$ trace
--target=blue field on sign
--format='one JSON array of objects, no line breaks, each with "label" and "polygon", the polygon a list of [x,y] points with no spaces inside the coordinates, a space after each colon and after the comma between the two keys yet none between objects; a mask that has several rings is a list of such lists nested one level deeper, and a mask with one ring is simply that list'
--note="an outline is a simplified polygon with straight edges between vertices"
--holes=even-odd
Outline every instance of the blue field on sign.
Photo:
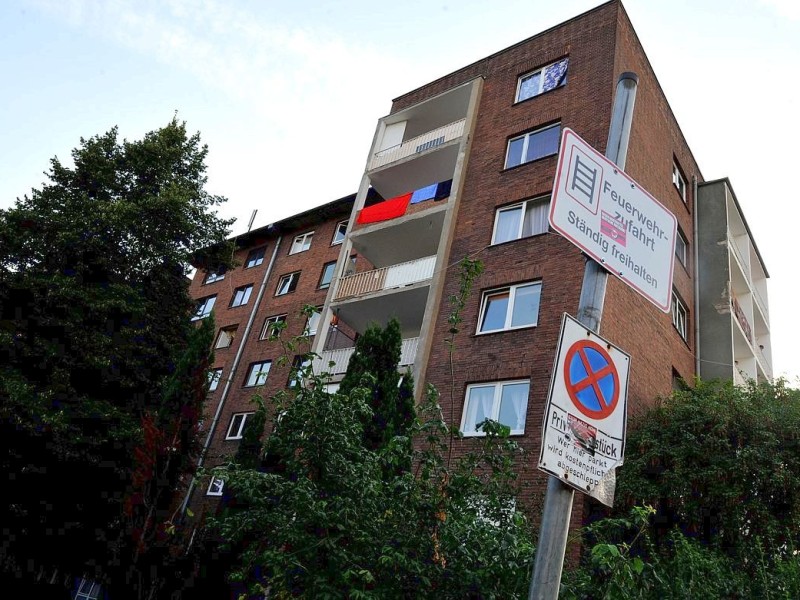
[{"label": "blue field on sign", "polygon": [[[608,373],[596,382],[603,397],[602,401],[597,395],[596,388],[587,380],[590,376],[578,352],[572,357],[569,367],[570,382],[572,386],[579,387],[585,382],[585,387],[576,392],[577,399],[588,409],[594,411],[600,411],[613,401],[614,391],[614,378],[613,373]],[[608,362],[600,353],[591,348],[585,347],[583,351],[593,375],[609,366]]]}]

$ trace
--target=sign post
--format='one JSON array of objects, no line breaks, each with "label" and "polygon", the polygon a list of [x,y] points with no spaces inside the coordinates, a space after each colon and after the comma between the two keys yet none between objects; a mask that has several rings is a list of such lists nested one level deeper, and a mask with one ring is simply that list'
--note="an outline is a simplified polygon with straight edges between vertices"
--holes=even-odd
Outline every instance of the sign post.
[{"label": "sign post", "polygon": [[[528,598],[532,600],[557,600],[560,584],[574,494],[574,490],[551,475],[548,481],[539,539]],[[634,73],[627,72],[620,75],[616,90],[607,145],[607,157],[623,170],[625,165],[632,118],[639,77]],[[586,263],[578,310],[578,321],[592,331],[599,331],[608,274],[596,261],[589,259]]]}]

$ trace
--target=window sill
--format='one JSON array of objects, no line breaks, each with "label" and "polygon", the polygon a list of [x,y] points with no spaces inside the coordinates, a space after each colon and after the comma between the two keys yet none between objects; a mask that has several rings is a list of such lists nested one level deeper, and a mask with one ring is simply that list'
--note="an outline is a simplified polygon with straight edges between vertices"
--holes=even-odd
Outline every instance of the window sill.
[{"label": "window sill", "polygon": [[559,156],[557,151],[555,153],[548,155],[526,162],[521,163],[510,167],[505,167],[499,171],[501,174],[515,170],[525,166],[535,164],[548,159]]},{"label": "window sill", "polygon": [[538,322],[535,324],[522,326],[510,328],[481,332],[479,331],[474,334],[474,337],[479,337],[503,333],[518,331],[529,329],[534,329],[538,326]]},{"label": "window sill", "polygon": [[537,233],[531,235],[505,241],[497,243],[490,243],[489,248],[501,247],[510,244],[524,240],[532,239],[540,237],[552,232],[548,226],[548,230],[543,232]]},{"label": "window sill", "polygon": [[[481,438],[486,437],[486,432],[464,432],[459,430],[463,438]],[[512,431],[508,434],[509,437],[514,436],[522,436],[525,434],[524,430],[522,431]]]}]

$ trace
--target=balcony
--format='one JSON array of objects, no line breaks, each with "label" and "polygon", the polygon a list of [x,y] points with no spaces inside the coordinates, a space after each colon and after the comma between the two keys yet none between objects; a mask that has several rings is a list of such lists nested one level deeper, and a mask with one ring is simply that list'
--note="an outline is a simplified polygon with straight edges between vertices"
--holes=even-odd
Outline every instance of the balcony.
[{"label": "balcony", "polygon": [[335,301],[359,297],[394,288],[401,288],[416,283],[432,279],[436,260],[436,255],[423,258],[405,262],[365,272],[350,275],[340,278],[334,298]]},{"label": "balcony", "polygon": [[[352,347],[334,350],[323,351],[319,357],[314,360],[313,368],[316,374],[325,372],[335,375],[345,374],[349,361],[355,350],[354,346]],[[419,339],[418,337],[403,339],[401,347],[401,358],[398,366],[401,367],[412,365],[415,361]]]},{"label": "balcony", "polygon": [[398,145],[387,148],[375,153],[369,162],[368,170],[373,170],[416,154],[425,152],[459,138],[463,135],[465,126],[465,119],[461,119],[405,141]]}]

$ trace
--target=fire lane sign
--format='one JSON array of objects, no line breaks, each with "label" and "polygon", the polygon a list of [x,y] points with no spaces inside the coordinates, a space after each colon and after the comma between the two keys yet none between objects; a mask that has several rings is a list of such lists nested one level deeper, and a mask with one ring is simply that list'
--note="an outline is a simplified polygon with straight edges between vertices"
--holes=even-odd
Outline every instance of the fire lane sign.
[{"label": "fire lane sign", "polygon": [[629,355],[592,332],[565,313],[544,417],[539,468],[609,506],[613,504],[616,468],[622,465],[624,455],[626,420],[627,386],[630,361]]},{"label": "fire lane sign", "polygon": [[570,129],[563,130],[549,217],[550,226],[576,245],[614,275],[625,282],[665,312],[670,311],[677,220],[673,214],[612,162],[589,145]]}]

